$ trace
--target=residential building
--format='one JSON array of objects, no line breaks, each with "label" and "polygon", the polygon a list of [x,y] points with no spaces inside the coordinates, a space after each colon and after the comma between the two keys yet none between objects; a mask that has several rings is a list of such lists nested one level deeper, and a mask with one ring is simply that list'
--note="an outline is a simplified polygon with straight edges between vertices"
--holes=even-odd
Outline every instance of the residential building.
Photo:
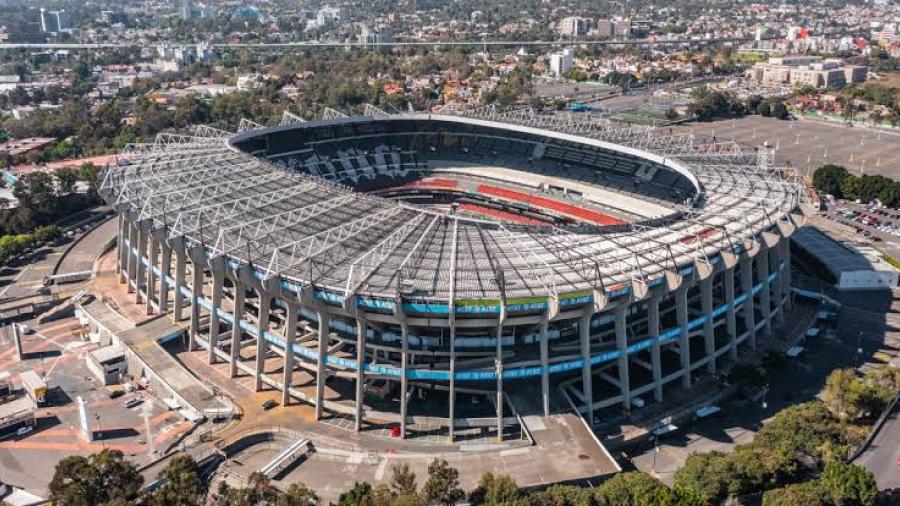
[{"label": "residential building", "polygon": [[571,70],[573,62],[573,57],[572,52],[568,49],[561,51],[563,52],[551,54],[550,59],[550,70],[553,75],[557,76],[561,76]]},{"label": "residential building", "polygon": [[583,35],[587,33],[590,26],[590,19],[574,16],[570,16],[559,21],[557,25],[557,31],[561,36],[575,37]]}]

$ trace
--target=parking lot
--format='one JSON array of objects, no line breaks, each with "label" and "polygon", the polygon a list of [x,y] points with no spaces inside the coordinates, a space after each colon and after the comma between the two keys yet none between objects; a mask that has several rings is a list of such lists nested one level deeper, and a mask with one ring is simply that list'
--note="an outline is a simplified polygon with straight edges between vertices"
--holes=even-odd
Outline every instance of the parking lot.
[{"label": "parking lot", "polygon": [[879,174],[900,180],[900,132],[881,131],[859,126],[852,127],[812,120],[785,121],[753,115],[742,118],[707,122],[691,122],[672,127],[673,133],[679,134],[694,133],[714,137],[719,141],[733,141],[751,147],[761,146],[767,142],[776,149],[776,163],[788,164],[799,169],[803,175],[827,163],[842,165],[856,173]]}]

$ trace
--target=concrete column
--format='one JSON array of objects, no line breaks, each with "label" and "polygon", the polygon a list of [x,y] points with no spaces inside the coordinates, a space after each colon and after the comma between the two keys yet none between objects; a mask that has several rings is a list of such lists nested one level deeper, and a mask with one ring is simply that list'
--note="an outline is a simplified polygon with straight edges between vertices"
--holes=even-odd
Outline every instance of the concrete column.
[{"label": "concrete column", "polygon": [[754,309],[753,283],[752,276],[752,260],[750,257],[742,256],[739,263],[741,282],[746,298],[743,307],[743,315],[747,331],[749,332],[747,340],[751,348],[755,350],[756,346],[755,318]]},{"label": "concrete column", "polygon": [[268,350],[268,342],[265,338],[265,334],[269,328],[271,296],[262,289],[259,293],[259,313],[257,329],[256,351],[254,377],[255,381],[255,391],[260,392],[263,387],[262,377],[265,369],[265,360]]},{"label": "concrete column", "polygon": [[282,406],[288,406],[290,403],[290,395],[289,390],[293,383],[294,355],[294,350],[293,346],[296,338],[297,322],[297,313],[298,309],[295,304],[289,301],[285,301],[287,308],[286,324],[284,328],[283,337],[285,342],[284,355],[283,378]]},{"label": "concrete column", "polygon": [[455,433],[455,407],[456,391],[455,374],[456,370],[455,325],[451,319],[450,332],[450,352],[449,375],[449,387],[448,412],[449,424],[448,428],[449,438],[449,442],[453,444]]},{"label": "concrete column", "polygon": [[401,419],[400,432],[401,439],[405,439],[406,435],[407,425],[408,393],[408,380],[407,376],[408,360],[408,345],[409,331],[408,326],[405,322],[401,322],[401,331],[402,347],[401,352],[400,403],[400,415]]},{"label": "concrete column", "polygon": [[160,270],[161,270],[160,282],[159,305],[159,312],[162,314],[167,314],[169,307],[169,284],[168,277],[170,274],[172,252],[170,247],[164,243],[162,243],[161,252],[162,257]]},{"label": "concrete column", "polygon": [[501,320],[497,327],[496,338],[495,361],[496,387],[497,438],[499,443],[503,441],[503,426],[504,406],[503,383],[503,361],[502,357],[503,349],[503,344],[502,340],[503,332],[503,324]]},{"label": "concrete column", "polygon": [[143,260],[147,254],[147,238],[148,234],[142,230],[138,230],[137,239],[138,240],[137,245],[138,250],[137,257],[137,276],[135,282],[135,303],[139,304],[145,302],[144,293],[141,293],[146,289],[145,284],[145,272],[146,268],[143,262]]},{"label": "concrete column", "polygon": [[185,286],[186,253],[182,246],[175,248],[176,265],[175,270],[175,283],[173,297],[173,321],[178,322],[183,320],[184,298],[181,288]]},{"label": "concrete column", "polygon": [[223,270],[218,268],[212,268],[213,277],[209,329],[208,364],[215,364],[217,361],[215,351],[219,343],[219,337],[221,333],[220,322],[218,311],[221,309],[222,303],[224,276]]},{"label": "concrete column", "polygon": [[323,417],[324,411],[324,396],[326,380],[326,365],[327,349],[329,345],[329,315],[324,311],[318,311],[318,353],[317,364],[316,387],[315,394],[316,398],[315,409],[315,419],[319,420]]},{"label": "concrete column", "polygon": [[782,259],[782,242],[788,240],[782,238],[777,245],[773,248],[772,271],[776,273],[776,277],[774,283],[774,289],[772,292],[772,297],[778,310],[775,317],[778,324],[784,321],[784,312],[781,305],[783,298],[783,273],[780,267]]},{"label": "concrete column", "polygon": [[356,403],[355,416],[355,431],[361,431],[363,420],[365,381],[365,374],[364,370],[366,357],[367,323],[361,318],[357,317],[356,321],[357,327],[357,364],[355,392]]},{"label": "concrete column", "polygon": [[119,276],[119,282],[122,283],[126,281],[125,274],[127,270],[128,249],[126,243],[126,222],[123,214],[118,214],[117,245],[117,257],[116,272]]},{"label": "concrete column", "polygon": [[723,272],[722,276],[725,298],[725,302],[727,306],[726,319],[726,333],[728,337],[730,349],[729,351],[731,359],[734,360],[738,359],[736,321],[736,308],[734,307],[735,291],[734,276],[736,275],[735,268],[733,267]]},{"label": "concrete column", "polygon": [[579,331],[580,351],[582,362],[582,390],[584,398],[584,402],[588,409],[587,414],[587,421],[592,427],[594,424],[593,407],[592,377],[590,341],[590,324],[593,313],[593,307],[588,306],[584,311],[579,321]]},{"label": "concrete column", "polygon": [[127,277],[127,293],[132,293],[136,284],[137,272],[137,255],[134,253],[137,246],[137,228],[133,223],[127,222],[128,234],[129,241],[127,255],[128,253],[126,279]]},{"label": "concrete column", "polygon": [[548,329],[549,323],[549,319],[546,313],[541,322],[540,335],[540,360],[542,371],[541,380],[542,402],[544,415],[549,417],[550,409],[549,362]]},{"label": "concrete column", "polygon": [[782,297],[786,298],[785,307],[786,310],[791,310],[792,306],[791,288],[792,284],[791,263],[790,238],[784,238],[781,243],[782,249],[782,260],[785,265],[781,272],[783,278],[782,289]]},{"label": "concrete column", "polygon": [[630,412],[631,408],[630,375],[629,374],[629,360],[627,346],[626,317],[628,305],[623,304],[615,307],[615,329],[616,347],[620,354],[618,360],[618,371],[623,410]]},{"label": "concrete column", "polygon": [[677,322],[681,332],[679,337],[680,359],[680,364],[682,375],[682,383],[685,388],[691,387],[690,352],[690,341],[688,335],[688,318],[687,295],[689,285],[684,283],[675,291],[676,299],[676,312]]},{"label": "concrete column", "polygon": [[771,292],[768,280],[769,270],[769,250],[763,250],[757,256],[757,282],[762,284],[762,288],[760,292],[760,306],[761,316],[765,322],[764,330],[766,334],[771,334]]},{"label": "concrete column", "polygon": [[663,393],[661,359],[661,352],[659,339],[660,331],[660,320],[659,307],[661,296],[654,294],[649,298],[647,303],[648,317],[648,332],[653,341],[651,348],[651,362],[654,385],[654,399],[658,402],[663,402]]},{"label": "concrete column", "polygon": [[199,322],[201,314],[200,308],[199,299],[203,294],[203,267],[196,262],[192,262],[191,304],[190,312],[189,333],[189,343],[188,348],[190,352],[196,350],[196,339],[199,334]]},{"label": "concrete column", "polygon": [[711,374],[715,374],[716,370],[715,349],[714,329],[713,320],[712,282],[715,276],[711,275],[700,283],[701,293],[701,309],[706,318],[703,327],[705,350],[705,354],[708,359],[707,364],[707,371]]},{"label": "concrete column", "polygon": [[237,366],[240,359],[241,341],[243,330],[242,332],[241,324],[244,319],[245,303],[245,285],[240,281],[234,278],[234,302],[233,321],[231,337],[231,348],[229,370],[230,377],[233,378],[237,376],[238,370]]},{"label": "concrete column", "polygon": [[153,313],[153,303],[156,298],[156,284],[158,276],[153,270],[159,268],[159,255],[158,251],[159,247],[158,241],[151,235],[148,253],[149,265],[147,269],[147,297],[146,312],[148,315]]}]

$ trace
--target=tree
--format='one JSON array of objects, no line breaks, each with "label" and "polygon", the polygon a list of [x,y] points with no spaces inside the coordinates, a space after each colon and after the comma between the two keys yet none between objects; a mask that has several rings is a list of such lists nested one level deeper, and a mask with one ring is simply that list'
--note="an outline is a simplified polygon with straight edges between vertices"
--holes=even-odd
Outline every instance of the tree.
[{"label": "tree", "polygon": [[860,415],[858,401],[862,393],[862,384],[856,376],[855,370],[849,369],[838,369],[831,372],[827,378],[821,397],[826,406],[833,416],[842,420],[854,420]]},{"label": "tree", "polygon": [[846,168],[837,165],[827,164],[817,168],[813,175],[813,184],[817,191],[822,194],[829,194],[837,198],[844,198],[844,194],[842,190],[844,178],[850,175]]},{"label": "tree", "polygon": [[552,485],[546,489],[532,494],[530,498],[533,506],[593,506],[594,502],[590,489],[568,485]]},{"label": "tree", "polygon": [[248,487],[242,488],[232,488],[223,482],[221,482],[213,501],[216,506],[254,506],[258,504],[275,504],[278,497],[277,491],[271,486],[267,477],[261,473],[255,472],[249,476]]},{"label": "tree", "polygon": [[871,472],[860,466],[836,461],[827,464],[820,478],[822,486],[828,494],[832,502],[839,505],[868,506],[874,505],[878,494],[878,489],[874,476]]},{"label": "tree", "polygon": [[525,505],[527,502],[524,497],[515,481],[508,475],[495,475],[488,471],[481,475],[477,488],[470,494],[469,501],[474,506],[511,506],[519,504]]},{"label": "tree", "polygon": [[413,494],[417,494],[417,488],[416,475],[410,469],[409,465],[405,463],[396,463],[391,466],[392,475],[390,485],[391,490],[398,495]]},{"label": "tree", "polygon": [[618,506],[659,505],[674,504],[675,500],[674,492],[657,480],[646,473],[637,471],[618,474],[601,484],[594,492],[594,498],[599,506]]},{"label": "tree", "polygon": [[74,193],[77,179],[77,174],[76,170],[67,168],[60,168],[55,173],[58,184],[58,191],[60,196],[66,196]]},{"label": "tree", "polygon": [[60,205],[51,176],[44,172],[30,172],[15,182],[13,189],[13,195],[19,202],[21,208],[32,212],[34,221],[38,224],[47,223],[59,211]]},{"label": "tree", "polygon": [[56,504],[63,504],[67,506],[95,506],[115,501],[121,504],[129,504],[136,501],[143,482],[143,478],[133,464],[125,460],[122,451],[105,449],[88,457],[72,456],[62,459],[56,466],[49,487],[50,495],[49,499]]},{"label": "tree", "polygon": [[827,492],[823,489],[819,480],[811,480],[801,483],[788,485],[782,488],[773,489],[765,492],[762,499],[762,506],[825,506],[829,504],[827,497]]},{"label": "tree", "polygon": [[295,483],[290,485],[284,493],[278,496],[278,498],[275,502],[276,506],[307,506],[319,504],[319,497],[310,489],[302,484]]},{"label": "tree", "polygon": [[433,462],[429,465],[428,472],[429,478],[424,487],[424,492],[427,499],[431,502],[435,502],[447,506],[451,506],[465,497],[465,493],[459,486],[459,471],[450,466],[446,460],[435,458]]},{"label": "tree", "polygon": [[96,190],[99,186],[98,176],[101,168],[87,161],[79,167],[77,171],[77,177],[79,181],[85,182],[88,184],[87,197],[92,201],[96,201],[100,198]]},{"label": "tree", "polygon": [[201,476],[197,464],[190,456],[180,455],[173,458],[162,471],[159,477],[162,481],[162,485],[150,494],[147,501],[149,505],[170,506],[200,506],[204,504],[207,490],[207,485]]},{"label": "tree", "polygon": [[34,241],[40,243],[44,243],[57,240],[63,236],[62,232],[57,225],[53,224],[53,225],[38,227],[33,234]]},{"label": "tree", "polygon": [[764,117],[768,117],[772,115],[771,106],[769,102],[764,101],[759,103],[756,109],[757,114]]},{"label": "tree", "polygon": [[363,506],[368,504],[367,501],[372,490],[371,486],[368,482],[362,481],[364,482],[355,482],[353,487],[340,495],[336,506]]},{"label": "tree", "polygon": [[697,495],[706,500],[717,502],[726,498],[732,490],[739,488],[733,485],[737,476],[728,455],[722,452],[694,453],[686,459],[684,466],[676,472],[674,479],[674,485],[684,490]]},{"label": "tree", "polygon": [[789,113],[786,106],[783,102],[774,102],[771,107],[771,112],[772,116],[780,120],[785,120],[789,117]]}]

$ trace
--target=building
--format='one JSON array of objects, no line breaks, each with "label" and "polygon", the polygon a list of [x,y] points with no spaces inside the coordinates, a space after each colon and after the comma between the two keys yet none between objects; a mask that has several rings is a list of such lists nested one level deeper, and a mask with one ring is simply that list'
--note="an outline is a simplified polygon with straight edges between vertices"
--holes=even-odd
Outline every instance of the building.
[{"label": "building", "polygon": [[[332,412],[354,419],[356,430],[368,430],[370,423],[397,425],[399,438],[437,427],[452,441],[470,429],[503,431],[519,423],[512,413],[540,418],[576,405],[592,424],[597,416],[618,416],[692,385],[753,351],[791,309],[791,255],[788,238],[802,221],[796,214],[802,184],[775,174],[770,159],[726,141],[720,155],[688,137],[600,124],[595,120],[484,111],[388,114],[369,107],[369,116],[348,117],[331,113],[319,120],[248,129],[229,136],[200,128],[191,138],[172,137],[103,170],[99,194],[119,212],[117,271],[134,299],[188,327],[186,347],[203,351],[208,363],[226,363],[231,376],[251,374],[256,389],[280,390],[283,406],[302,401],[314,406],[317,421]],[[587,224],[617,233],[576,232],[553,224]],[[138,185],[133,178],[152,165],[155,177]],[[154,202],[159,194],[168,195],[164,214]],[[683,208],[704,201],[686,221]],[[141,208],[154,219],[138,219]]]},{"label": "building", "polygon": [[185,2],[179,10],[179,14],[182,20],[188,21],[190,20],[202,18],[213,18],[216,16],[216,12],[212,6],[202,5],[195,5],[190,2]]},{"label": "building", "polygon": [[615,36],[621,38],[627,38],[631,35],[631,31],[632,25],[631,21],[627,19],[623,19],[615,22]]},{"label": "building", "polygon": [[756,63],[747,73],[748,79],[753,83],[766,86],[810,86],[817,88],[839,89],[848,84],[865,82],[867,75],[867,68],[862,66],[844,65],[841,60],[831,59],[823,59],[817,56],[792,56],[790,57],[774,57],[765,62]]},{"label": "building", "polygon": [[65,10],[51,11],[42,8],[40,9],[41,25],[41,31],[45,33],[58,33],[72,29],[69,14]]},{"label": "building", "polygon": [[0,439],[4,439],[15,436],[22,431],[28,430],[36,425],[36,407],[34,402],[31,398],[27,397],[20,397],[0,405]]},{"label": "building", "polygon": [[90,352],[86,356],[86,361],[88,369],[92,371],[98,379],[104,385],[110,385],[120,383],[127,373],[126,349],[119,345],[109,345]]},{"label": "building", "polygon": [[345,11],[341,8],[328,6],[322,8],[317,11],[316,16],[317,25],[321,27],[331,23],[339,23],[345,19]]},{"label": "building", "polygon": [[551,54],[550,59],[550,70],[552,74],[558,77],[564,75],[572,69],[573,63],[573,57],[572,52],[568,49],[566,49],[561,52]]},{"label": "building", "polygon": [[898,270],[886,261],[882,253],[871,247],[838,242],[814,227],[804,227],[791,237],[793,242],[803,253],[805,257],[818,266],[823,277],[831,281],[838,290],[858,290],[889,289],[898,286]]},{"label": "building", "polygon": [[361,31],[358,37],[358,42],[361,44],[377,44],[391,42],[393,39],[393,32],[390,27],[384,26],[372,28],[365,24],[361,26]]},{"label": "building", "polygon": [[575,16],[571,16],[562,19],[557,24],[557,31],[560,35],[570,37],[575,37],[583,35],[587,33],[590,27],[590,19]]},{"label": "building", "polygon": [[100,21],[111,25],[120,23],[123,24],[127,23],[127,15],[121,12],[110,10],[103,10],[100,14]]},{"label": "building", "polygon": [[613,21],[606,19],[601,19],[596,22],[595,30],[594,31],[597,36],[601,38],[611,38],[615,37],[616,33],[616,25]]},{"label": "building", "polygon": [[238,91],[249,91],[259,89],[265,85],[265,78],[259,72],[254,74],[250,74],[238,76],[236,83],[236,87]]}]

